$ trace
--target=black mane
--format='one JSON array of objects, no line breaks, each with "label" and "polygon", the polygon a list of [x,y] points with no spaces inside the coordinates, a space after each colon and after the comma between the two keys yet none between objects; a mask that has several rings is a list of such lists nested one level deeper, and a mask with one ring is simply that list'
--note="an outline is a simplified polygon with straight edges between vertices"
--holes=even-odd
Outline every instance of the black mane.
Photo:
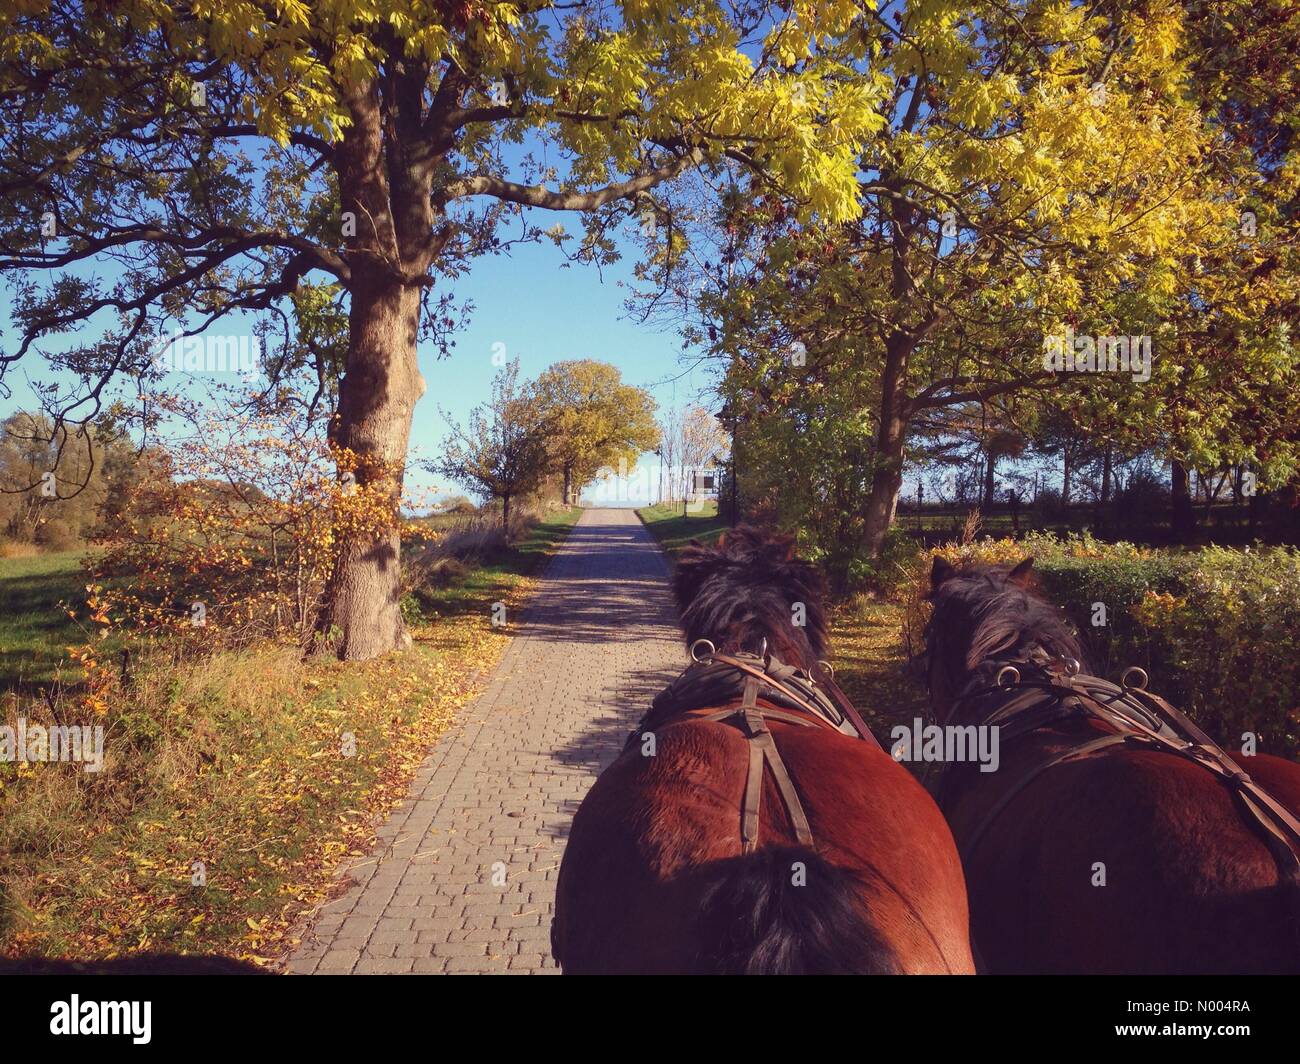
[{"label": "black mane", "polygon": [[[827,632],[823,607],[824,581],[816,566],[795,556],[794,537],[766,532],[751,526],[741,526],[724,534],[712,548],[693,540],[681,553],[676,564],[673,585],[688,645],[701,638],[711,640],[718,650],[757,652],[765,638],[771,651],[792,665],[809,668],[826,654]],[[803,603],[804,626],[793,624],[796,603]]]},{"label": "black mane", "polygon": [[963,686],[970,673],[991,658],[1022,660],[1036,647],[1055,657],[1076,659],[1085,671],[1089,670],[1084,650],[1064,613],[1040,596],[1029,583],[1029,560],[1015,567],[975,565],[960,571],[936,558],[932,579],[933,614],[926,634],[932,692],[949,699]]}]

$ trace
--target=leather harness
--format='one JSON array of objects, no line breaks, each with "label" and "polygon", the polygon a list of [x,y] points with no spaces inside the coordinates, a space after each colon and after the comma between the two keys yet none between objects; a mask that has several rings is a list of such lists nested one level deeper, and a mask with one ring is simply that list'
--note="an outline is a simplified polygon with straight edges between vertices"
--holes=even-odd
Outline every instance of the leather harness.
[{"label": "leather harness", "polygon": [[[749,759],[741,815],[742,852],[751,854],[758,846],[764,768],[772,774],[799,843],[811,847],[815,841],[796,788],[767,724],[769,720],[805,727],[820,727],[878,744],[868,727],[832,678],[817,682],[809,672],[787,665],[772,655],[728,654],[712,650],[706,658],[698,659],[654,699],[651,710],[627,742],[631,747],[645,731],[689,720],[723,723],[738,728],[749,742]],[[699,715],[699,709],[717,706],[720,701],[732,703]]]},{"label": "leather harness", "polygon": [[[1116,730],[1060,752],[1031,767],[990,808],[961,847],[963,862],[967,864],[991,824],[1029,784],[1056,765],[1087,759],[1120,748],[1161,751],[1191,761],[1211,772],[1227,786],[1246,820],[1270,849],[1283,884],[1300,885],[1300,820],[1247,773],[1198,726],[1164,699],[1145,690],[1145,672],[1130,670],[1141,674],[1141,684],[1118,686],[1098,677],[1078,673],[1078,662],[1056,660],[1037,648],[1028,661],[994,661],[983,666],[952,707],[970,722],[999,728],[1000,744],[1067,720],[1093,719]],[[946,814],[952,802],[952,784],[957,764],[949,764],[940,780],[936,796]],[[995,671],[996,677],[991,686],[987,676]]]}]

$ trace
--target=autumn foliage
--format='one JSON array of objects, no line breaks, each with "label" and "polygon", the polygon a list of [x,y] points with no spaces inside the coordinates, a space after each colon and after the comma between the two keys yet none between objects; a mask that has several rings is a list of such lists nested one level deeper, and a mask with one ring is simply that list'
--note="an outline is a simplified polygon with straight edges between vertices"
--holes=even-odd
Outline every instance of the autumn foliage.
[{"label": "autumn foliage", "polygon": [[[245,394],[229,396],[218,406],[165,395],[159,398],[173,434],[156,455],[152,475],[141,477],[123,501],[119,523],[105,536],[105,551],[92,559],[93,622],[103,626],[124,626],[181,652],[246,645],[267,637],[291,637],[307,648],[330,635],[315,631],[327,582],[339,545],[349,536],[389,529],[397,521],[386,498],[367,486],[383,478],[361,475],[358,457],[330,444],[322,426],[294,416],[291,404]],[[432,533],[410,527],[407,532],[427,537]]]}]

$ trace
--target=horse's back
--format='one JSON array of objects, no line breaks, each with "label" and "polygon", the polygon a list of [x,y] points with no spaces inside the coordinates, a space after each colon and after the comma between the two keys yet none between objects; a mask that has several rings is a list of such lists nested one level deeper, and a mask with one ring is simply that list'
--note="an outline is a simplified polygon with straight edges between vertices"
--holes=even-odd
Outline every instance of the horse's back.
[{"label": "horse's back", "polygon": [[[1225,782],[1197,764],[1157,751],[1123,750],[1053,768],[1023,789],[989,827],[968,863],[975,941],[994,972],[1177,973],[1287,971],[1300,966],[1300,895],[1280,882],[1279,866],[1258,832],[1247,822]],[[1277,758],[1242,758],[1244,766],[1290,808],[1300,808],[1300,768]],[[984,811],[975,807],[954,823],[959,842]]]},{"label": "horse's back", "polygon": [[[740,858],[742,810],[751,746],[738,728],[716,722],[680,721],[634,743],[599,777],[575,817],[560,876],[553,942],[566,971],[597,970],[615,961],[637,971],[692,971],[700,964],[700,896],[711,869]],[[929,796],[904,769],[873,745],[824,729],[771,722],[773,737],[811,825],[815,852],[802,864],[852,872],[863,907],[901,949],[900,970],[970,970],[964,883],[949,829]],[[772,772],[764,771],[758,844],[760,852],[794,847],[796,833]],[[787,872],[794,879],[809,872],[794,866]]]}]

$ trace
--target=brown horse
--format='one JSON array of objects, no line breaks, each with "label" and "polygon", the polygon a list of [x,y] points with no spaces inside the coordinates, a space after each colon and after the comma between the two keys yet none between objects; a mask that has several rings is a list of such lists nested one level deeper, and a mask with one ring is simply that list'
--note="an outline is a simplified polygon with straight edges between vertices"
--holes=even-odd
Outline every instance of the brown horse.
[{"label": "brown horse", "polygon": [[[926,636],[931,699],[937,723],[950,728],[999,726],[1002,737],[998,771],[984,773],[971,763],[946,765],[939,796],[965,860],[975,945],[987,970],[1002,973],[1272,973],[1300,971],[1300,872],[1292,814],[1300,808],[1300,766],[1275,756],[1228,756],[1169,704],[1142,691],[1145,675],[1123,688],[1090,677],[1083,648],[1061,612],[1031,590],[1030,560],[1013,568],[977,566],[959,570],[937,558],[931,576],[933,613]],[[1272,816],[1251,812],[1273,803]]]},{"label": "brown horse", "polygon": [[723,537],[714,550],[693,542],[679,557],[674,582],[685,634],[701,660],[658,697],[620,757],[600,776],[576,814],[559,875],[552,943],[554,955],[567,973],[972,973],[964,882],[952,837],[936,805],[920,785],[871,739],[850,733],[855,713],[820,665],[827,639],[818,571],[793,555],[792,540],[741,527]]}]

